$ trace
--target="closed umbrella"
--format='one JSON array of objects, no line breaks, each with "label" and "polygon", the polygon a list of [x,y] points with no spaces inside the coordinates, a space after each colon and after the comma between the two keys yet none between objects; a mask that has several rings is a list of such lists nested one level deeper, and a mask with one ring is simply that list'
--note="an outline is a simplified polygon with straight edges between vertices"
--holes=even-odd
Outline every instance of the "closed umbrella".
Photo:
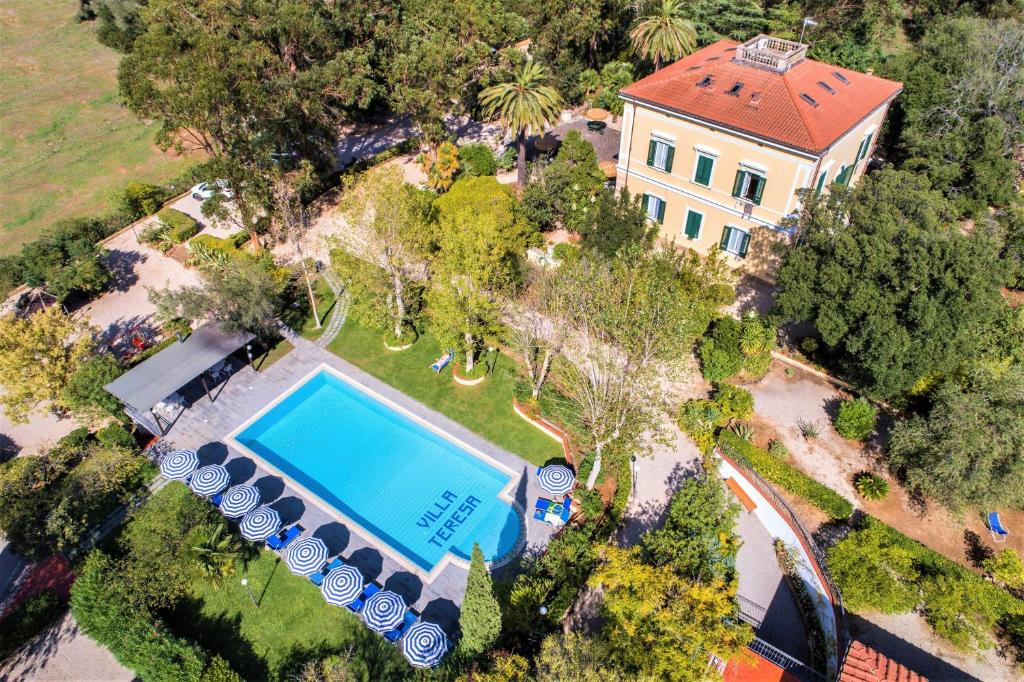
[{"label": "closed umbrella", "polygon": [[242,536],[246,539],[254,541],[262,541],[277,532],[281,525],[280,517],[277,511],[267,506],[261,506],[245,515],[240,522],[240,529]]},{"label": "closed umbrella", "polygon": [[189,485],[196,494],[204,496],[211,496],[221,492],[230,485],[230,475],[226,468],[218,464],[212,464],[204,467],[195,472]]},{"label": "closed umbrella", "polygon": [[553,495],[563,495],[567,493],[572,489],[575,479],[573,472],[569,467],[562,465],[550,465],[541,469],[538,474],[538,479],[541,486],[544,490]]},{"label": "closed umbrella", "polygon": [[364,622],[371,629],[379,633],[385,633],[396,628],[403,620],[406,609],[403,599],[396,593],[386,590],[381,590],[368,598],[362,612]]},{"label": "closed umbrella", "polygon": [[321,591],[326,602],[336,606],[345,606],[355,601],[364,590],[364,579],[358,569],[351,565],[347,564],[337,568],[333,569],[327,573],[321,584]]},{"label": "closed umbrella", "polygon": [[320,538],[308,537],[297,541],[285,553],[285,562],[293,573],[302,576],[308,576],[322,568],[328,557],[328,549],[326,545]]},{"label": "closed umbrella", "polygon": [[167,453],[160,464],[160,470],[162,475],[166,478],[173,480],[183,480],[193,473],[198,466],[199,461],[197,455],[194,451],[185,449],[179,449]]},{"label": "closed umbrella", "polygon": [[231,487],[224,495],[219,508],[222,514],[229,518],[237,518],[243,516],[257,507],[260,501],[260,491],[253,486],[244,484]]},{"label": "closed umbrella", "polygon": [[438,664],[448,650],[448,641],[442,629],[434,623],[420,621],[411,626],[402,639],[401,644],[402,652],[411,665],[418,667],[432,667]]}]

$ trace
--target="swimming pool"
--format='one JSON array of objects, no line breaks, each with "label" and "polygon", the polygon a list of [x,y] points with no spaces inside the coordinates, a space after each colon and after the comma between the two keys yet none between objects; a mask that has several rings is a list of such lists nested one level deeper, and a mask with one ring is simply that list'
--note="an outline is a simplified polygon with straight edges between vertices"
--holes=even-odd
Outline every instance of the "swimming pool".
[{"label": "swimming pool", "polygon": [[509,497],[513,473],[470,452],[469,447],[439,433],[397,407],[392,406],[324,366],[232,435],[236,443],[383,543],[421,570],[430,573],[449,555],[468,562],[474,541],[479,543],[487,561],[494,562],[514,551],[523,527],[521,516]]}]

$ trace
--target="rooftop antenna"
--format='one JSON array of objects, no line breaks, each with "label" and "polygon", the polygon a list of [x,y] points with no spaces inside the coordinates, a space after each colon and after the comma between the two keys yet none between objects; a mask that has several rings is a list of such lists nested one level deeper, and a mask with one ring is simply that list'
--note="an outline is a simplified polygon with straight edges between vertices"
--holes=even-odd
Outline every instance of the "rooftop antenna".
[{"label": "rooftop antenna", "polygon": [[808,26],[816,26],[819,24],[811,17],[804,17],[802,21],[802,28],[798,42],[803,45],[803,39],[805,31]]}]

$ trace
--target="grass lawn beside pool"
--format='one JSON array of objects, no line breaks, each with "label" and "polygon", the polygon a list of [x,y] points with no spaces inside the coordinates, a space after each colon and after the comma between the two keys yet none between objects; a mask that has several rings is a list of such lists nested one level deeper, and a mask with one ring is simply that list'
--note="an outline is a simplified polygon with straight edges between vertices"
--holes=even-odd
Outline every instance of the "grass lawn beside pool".
[{"label": "grass lawn beside pool", "polygon": [[[304,661],[346,652],[351,646],[355,669],[365,667],[358,679],[377,680],[406,679],[412,672],[398,648],[366,628],[359,618],[345,609],[326,604],[318,589],[306,579],[292,574],[283,560],[269,550],[263,550],[258,558],[244,567],[240,563],[235,575],[224,579],[219,586],[206,579],[197,578],[193,586],[193,599],[178,607],[173,617],[176,631],[194,639],[225,658],[245,680],[292,679]],[[245,577],[259,608],[255,607],[246,589],[239,581]]]},{"label": "grass lawn beside pool", "polygon": [[518,416],[512,409],[514,361],[498,353],[495,370],[481,385],[468,387],[455,384],[452,378],[450,365],[438,375],[429,366],[442,354],[436,341],[430,334],[423,334],[410,350],[394,352],[385,350],[380,331],[363,329],[349,319],[328,348],[341,357],[510,452],[533,464],[541,465],[564,456],[558,443]]},{"label": "grass lawn beside pool", "polygon": [[326,328],[328,321],[336,303],[336,297],[333,291],[322,277],[318,276],[313,282],[314,295],[317,301],[317,308],[322,326],[317,330],[312,310],[299,333],[303,338],[314,340],[320,337]]},{"label": "grass lawn beside pool", "polygon": [[120,55],[96,41],[96,22],[74,22],[80,4],[75,0],[5,0],[0,7],[0,216],[0,255],[13,253],[42,230],[61,218],[105,215],[113,206],[112,196],[131,180],[160,183],[176,176],[197,160],[162,152],[153,144],[154,126],[142,122],[118,102],[116,73]]}]

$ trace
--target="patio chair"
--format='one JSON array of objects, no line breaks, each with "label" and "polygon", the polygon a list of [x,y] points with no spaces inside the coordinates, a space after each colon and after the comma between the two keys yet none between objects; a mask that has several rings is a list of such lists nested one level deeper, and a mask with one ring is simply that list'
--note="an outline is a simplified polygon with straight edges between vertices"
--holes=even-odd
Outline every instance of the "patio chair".
[{"label": "patio chair", "polygon": [[995,543],[1005,543],[1009,534],[1009,532],[1001,523],[998,512],[988,512],[987,517],[988,527]]},{"label": "patio chair", "polygon": [[387,640],[393,643],[398,641],[405,633],[419,618],[418,614],[414,610],[410,609],[406,611],[402,624],[393,630],[387,632],[383,635]]},{"label": "patio chair", "polygon": [[281,552],[296,539],[300,536],[304,529],[301,525],[296,524],[267,539],[266,543],[269,548],[277,552]]},{"label": "patio chair", "polygon": [[436,373],[439,373],[455,358],[455,351],[450,349],[431,365],[431,369]]},{"label": "patio chair", "polygon": [[230,374],[231,366],[228,360],[221,360],[207,370],[208,373],[214,381],[218,381],[222,378]]},{"label": "patio chair", "polygon": [[324,578],[332,569],[341,567],[344,564],[340,558],[341,557],[335,557],[332,561],[325,563],[321,570],[316,572],[309,576],[309,580],[314,584],[318,586],[322,584]]}]

